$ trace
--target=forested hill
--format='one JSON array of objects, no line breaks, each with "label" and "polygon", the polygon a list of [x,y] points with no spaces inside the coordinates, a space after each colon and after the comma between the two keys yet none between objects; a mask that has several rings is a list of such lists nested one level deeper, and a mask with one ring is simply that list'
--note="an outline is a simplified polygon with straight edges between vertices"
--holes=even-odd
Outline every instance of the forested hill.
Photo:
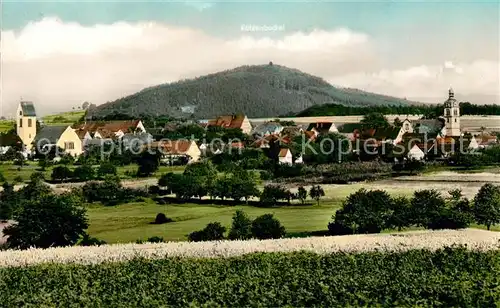
[{"label": "forested hill", "polygon": [[211,118],[222,114],[243,113],[250,117],[270,117],[282,115],[292,115],[314,105],[334,103],[349,106],[407,105],[412,103],[403,99],[366,92],[359,90],[334,87],[322,79],[296,70],[270,63],[266,65],[252,66],[245,66],[200,77],[168,84],[164,84],[144,89],[137,93],[99,106],[88,113],[95,117],[101,117],[112,114],[137,115],[149,115],[153,116],[162,115],[179,118],[187,117],[204,118]]},{"label": "forested hill", "polygon": [[[375,112],[384,114],[415,115],[423,115],[429,118],[436,118],[444,113],[444,104],[400,105],[358,106],[348,106],[337,104],[325,104],[312,106],[296,114],[296,116],[301,117],[328,116],[339,116],[362,115]],[[460,111],[461,115],[500,115],[500,105],[480,105],[472,104],[469,102],[460,102]]]}]

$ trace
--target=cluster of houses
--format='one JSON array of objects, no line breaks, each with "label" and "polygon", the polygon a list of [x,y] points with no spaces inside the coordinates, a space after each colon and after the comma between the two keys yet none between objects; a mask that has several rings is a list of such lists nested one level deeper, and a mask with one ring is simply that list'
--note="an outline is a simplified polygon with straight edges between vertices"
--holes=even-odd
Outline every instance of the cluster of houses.
[{"label": "cluster of houses", "polygon": [[[386,144],[402,145],[405,150],[395,155],[395,159],[413,159],[420,160],[428,157],[431,150],[441,149],[437,155],[443,157],[453,150],[453,144],[465,144],[467,149],[476,149],[497,143],[497,137],[482,133],[476,136],[461,131],[459,103],[454,97],[454,91],[450,89],[448,98],[444,103],[444,115],[436,119],[409,120],[405,118],[400,125],[381,128],[368,128],[360,123],[345,123],[338,125],[332,122],[321,122],[298,125],[276,121],[271,121],[255,125],[244,115],[229,115],[210,120],[197,122],[202,127],[215,126],[225,128],[239,129],[245,134],[251,136],[247,142],[233,142],[224,146],[241,149],[245,147],[262,148],[269,147],[270,142],[278,140],[282,146],[279,152],[279,161],[285,164],[302,163],[302,157],[293,158],[287,146],[297,136],[303,136],[312,142],[321,135],[332,133],[341,134],[352,142],[361,141],[376,149]],[[35,146],[42,148],[55,146],[74,156],[80,156],[90,145],[99,145],[120,140],[125,148],[149,146],[148,147],[161,149],[165,160],[184,158],[186,163],[198,161],[208,149],[208,145],[191,140],[155,141],[153,137],[147,130],[141,120],[95,122],[87,122],[70,126],[45,126],[37,131],[35,107],[32,102],[20,102],[17,112],[17,134],[27,152],[33,151]],[[223,149],[217,148],[212,154],[220,153]],[[174,129],[170,122],[165,129]]]}]

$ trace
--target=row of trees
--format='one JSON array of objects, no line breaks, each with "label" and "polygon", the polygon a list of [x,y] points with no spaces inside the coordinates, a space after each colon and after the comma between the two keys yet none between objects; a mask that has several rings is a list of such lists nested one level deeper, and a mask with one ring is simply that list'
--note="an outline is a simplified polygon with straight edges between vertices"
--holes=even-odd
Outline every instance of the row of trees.
[{"label": "row of trees", "polygon": [[[213,198],[218,198],[222,200],[231,199],[238,202],[244,199],[246,203],[251,197],[259,197],[262,204],[273,205],[282,200],[289,202],[295,199],[304,203],[307,197],[307,191],[301,186],[297,193],[293,193],[288,189],[280,185],[267,185],[261,193],[257,187],[259,180],[255,172],[246,170],[239,168],[235,168],[220,177],[215,167],[209,160],[205,162],[199,162],[188,165],[182,174],[169,173],[162,175],[158,182],[158,192],[162,191],[173,194],[179,199],[187,200],[193,198],[202,198],[206,196]],[[319,186],[313,186],[309,193],[310,197],[319,203],[320,198],[325,195],[323,189]]]},{"label": "row of trees", "polygon": [[[444,113],[444,109],[443,105],[393,105],[371,106],[347,106],[339,104],[325,104],[323,105],[315,105],[297,114],[297,116],[338,116],[361,115],[367,114],[373,112],[384,114],[395,114],[406,115],[410,114],[415,115],[423,115],[428,118],[436,118]],[[460,105],[461,115],[500,115],[500,105],[491,104],[489,105],[482,105],[472,104],[468,102],[461,102]]]},{"label": "row of trees", "polygon": [[231,228],[226,238],[224,235],[227,229],[218,222],[209,223],[204,229],[190,233],[188,237],[190,241],[208,241],[228,239],[231,240],[247,240],[252,238],[259,239],[273,239],[285,237],[286,229],[281,225],[280,221],[271,214],[265,214],[252,220],[248,216],[245,212],[239,210],[233,215]]},{"label": "row of trees", "polygon": [[95,168],[90,165],[82,165],[77,167],[73,170],[64,165],[54,167],[52,171],[51,178],[54,181],[62,182],[70,180],[84,181],[88,181],[96,179],[102,179],[109,175],[117,175],[117,168],[112,163],[106,162],[100,165],[99,167]]},{"label": "row of trees", "polygon": [[86,202],[92,203],[93,202],[100,202],[106,205],[116,205],[121,203],[144,200],[142,199],[150,194],[145,189],[124,187],[121,183],[119,177],[110,175],[105,177],[104,181],[101,182],[93,181],[86,182],[81,189],[81,194]]},{"label": "row of trees", "polygon": [[489,229],[494,224],[500,223],[500,187],[490,184],[485,184],[479,191],[472,202],[462,195],[460,190],[449,191],[450,196],[446,199],[437,190],[424,190],[416,191],[411,199],[404,197],[391,197],[386,191],[378,190],[369,191],[362,189],[350,195],[345,201],[341,209],[337,211],[332,222],[327,226],[331,234],[378,233],[385,229],[391,229],[395,228],[399,230],[413,226],[429,229],[451,229],[466,228],[472,223],[483,224]]}]

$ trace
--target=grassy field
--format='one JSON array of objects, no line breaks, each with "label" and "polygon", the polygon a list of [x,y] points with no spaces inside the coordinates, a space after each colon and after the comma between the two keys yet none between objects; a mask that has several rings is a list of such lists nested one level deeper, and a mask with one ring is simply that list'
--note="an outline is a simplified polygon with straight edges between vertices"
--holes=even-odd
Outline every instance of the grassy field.
[{"label": "grassy field", "polygon": [[[16,177],[20,177],[24,181],[28,181],[32,173],[36,172],[40,169],[36,163],[30,163],[21,167],[17,165],[13,165],[12,162],[5,162],[0,165],[0,171],[4,176],[6,180],[11,183]],[[51,172],[52,172],[51,168],[47,168],[47,169],[44,173],[46,178],[50,178]]]},{"label": "grassy field", "polygon": [[[297,205],[272,208],[263,208],[244,205],[238,206],[229,206],[198,204],[179,204],[159,205],[150,199],[145,202],[125,204],[113,207],[107,207],[95,204],[88,208],[90,223],[89,231],[91,235],[104,240],[110,243],[134,241],[138,239],[144,240],[153,236],[159,236],[171,241],[186,240],[186,235],[193,231],[202,229],[208,223],[218,221],[229,229],[232,216],[237,209],[242,209],[252,218],[268,213],[274,214],[286,228],[288,232],[294,234],[326,230],[331,218],[348,195],[362,188],[385,190],[393,196],[402,195],[410,197],[416,189],[437,189],[443,194],[452,189],[460,188],[468,198],[472,199],[483,183],[470,182],[456,183],[452,182],[414,181],[385,180],[365,183],[358,183],[347,185],[322,185],[326,195],[319,206],[315,204],[306,206]],[[173,219],[173,223],[158,225],[151,224],[155,216],[161,212]],[[500,226],[494,226],[491,230],[500,231]],[[473,225],[474,228],[484,229],[484,226]],[[394,230],[387,230],[383,232],[389,232]]]},{"label": "grassy field", "polygon": [[[236,206],[230,206],[199,204],[179,204],[159,205],[149,198],[144,202],[138,202],[113,206],[106,206],[95,204],[88,206],[88,214],[90,225],[89,230],[90,234],[109,243],[126,242],[133,242],[139,239],[145,240],[153,236],[159,236],[170,241],[179,241],[186,240],[189,233],[201,229],[208,223],[217,221],[229,228],[233,214],[238,209],[244,210],[252,218],[268,213],[274,214],[286,228],[288,232],[294,235],[305,234],[309,232],[326,230],[331,218],[347,196],[361,188],[385,190],[392,195],[402,195],[411,196],[416,189],[436,189],[443,193],[459,187],[467,197],[471,199],[483,183],[479,182],[461,182],[429,181],[433,176],[440,180],[442,172],[425,176],[426,180],[416,181],[403,181],[395,179],[345,185],[322,185],[326,195],[319,206],[315,204],[304,206],[298,205],[270,208],[263,208],[244,205]],[[24,180],[29,180],[30,175],[39,169],[36,163],[31,163],[27,166],[19,167],[9,163],[0,165],[0,170],[9,182],[19,175]],[[172,224],[157,225],[151,224],[155,217],[160,211],[175,220]],[[137,171],[137,165],[118,167],[118,175],[125,180],[134,180],[127,173]],[[182,172],[185,167],[179,166],[174,167],[162,166],[155,175],[157,179],[161,174],[171,172]],[[497,178],[497,169],[491,169],[492,177],[489,182]],[[53,169],[49,168],[43,173],[49,179]],[[493,230],[500,230],[500,227],[494,227]],[[155,183],[154,178],[148,181]]]},{"label": "grassy field", "polygon": [[10,120],[0,120],[0,133],[2,133],[7,132],[13,128],[14,128],[15,122]]},{"label": "grassy field", "polygon": [[44,116],[42,119],[45,125],[55,126],[58,125],[71,125],[78,121],[85,113],[85,111],[83,110],[80,110],[76,111],[72,111],[60,113],[52,115]]},{"label": "grassy field", "polygon": [[[195,204],[159,205],[151,200],[145,202],[133,203],[107,207],[95,204],[88,207],[88,214],[90,225],[89,234],[110,243],[135,241],[139,239],[145,240],[153,236],[159,236],[171,241],[179,241],[186,240],[188,233],[201,229],[208,223],[218,221],[229,229],[234,212],[239,209],[243,210],[252,218],[268,213],[274,214],[282,223],[289,233],[297,233],[326,230],[332,216],[341,204],[341,200],[324,200],[319,205],[311,205],[301,206],[297,205],[272,208],[262,208],[242,205],[236,206],[203,205]],[[168,217],[174,219],[173,223],[160,225],[150,224],[161,211]]]}]

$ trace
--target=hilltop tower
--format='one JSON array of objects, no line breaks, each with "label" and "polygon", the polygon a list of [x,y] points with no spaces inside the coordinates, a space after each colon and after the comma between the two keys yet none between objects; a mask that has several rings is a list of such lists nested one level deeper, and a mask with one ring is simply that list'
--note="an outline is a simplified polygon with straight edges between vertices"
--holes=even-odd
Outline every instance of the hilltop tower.
[{"label": "hilltop tower", "polygon": [[37,132],[36,123],[36,114],[34,106],[32,102],[21,101],[17,109],[16,118],[17,134],[20,138],[23,144],[23,148],[27,150],[32,150],[32,143],[35,138]]},{"label": "hilltop tower", "polygon": [[451,87],[449,90],[449,95],[448,99],[444,103],[444,114],[446,131],[446,135],[454,137],[461,136],[460,121],[460,110],[458,101],[454,97],[454,92]]}]

